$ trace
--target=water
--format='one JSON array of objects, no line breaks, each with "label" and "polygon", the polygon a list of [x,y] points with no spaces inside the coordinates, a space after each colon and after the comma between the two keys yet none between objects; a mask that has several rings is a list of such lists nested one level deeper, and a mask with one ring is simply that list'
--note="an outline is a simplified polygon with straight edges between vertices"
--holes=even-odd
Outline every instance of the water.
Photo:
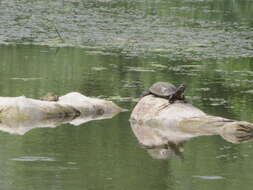
[{"label": "water", "polygon": [[[252,189],[252,143],[232,144],[217,136],[194,138],[184,144],[183,156],[171,156],[169,160],[155,159],[152,153],[140,146],[130,127],[128,120],[132,109],[136,103],[141,92],[157,81],[169,81],[177,85],[184,83],[188,86],[186,95],[189,102],[210,114],[228,118],[252,122],[253,90],[253,42],[252,23],[253,3],[249,0],[228,1],[224,0],[194,1],[188,0],[166,1],[125,0],[67,1],[25,0],[21,2],[16,0],[1,0],[0,5],[0,44],[15,44],[16,45],[0,46],[0,96],[18,96],[23,95],[33,98],[38,98],[50,92],[62,95],[72,91],[77,91],[91,97],[98,97],[110,100],[131,111],[122,113],[110,119],[93,121],[77,126],[66,124],[53,128],[35,128],[20,136],[0,131],[0,189],[13,190],[60,190],[103,189],[162,190],[167,189],[176,190],[187,189],[223,190]],[[61,40],[53,25],[63,35]]]},{"label": "water", "polygon": [[[132,133],[128,120],[130,111],[118,115],[111,119],[90,122],[79,126],[65,124],[56,128],[42,128],[32,129],[22,136],[0,132],[1,189],[81,189],[186,189],[200,189],[204,187],[208,189],[237,189],[243,186],[244,189],[250,189],[252,168],[251,164],[252,152],[252,143],[248,143],[236,145],[229,143],[217,136],[207,137],[200,137],[191,140],[184,145],[183,158],[174,156],[167,160],[157,160],[138,144],[136,137]],[[174,62],[164,58],[140,57],[127,57],[116,54],[101,54],[76,48],[56,48],[19,45],[21,46],[1,46],[0,51],[1,63],[0,80],[0,96],[15,96],[24,95],[28,97],[37,98],[44,95],[49,91],[61,95],[71,91],[78,91],[89,96],[105,98],[113,101],[122,107],[131,110],[135,104],[140,93],[156,81],[170,81],[177,85],[184,83],[188,84],[187,99],[196,106],[208,113],[234,119],[252,121],[252,88],[253,76],[252,59],[205,60],[201,62]]]},{"label": "water", "polygon": [[128,56],[145,55],[155,53],[158,55],[171,59],[192,59],[197,60],[209,58],[223,58],[252,57],[252,53],[253,34],[252,30],[253,4],[251,0],[239,0],[235,1],[223,0],[173,0],[169,1],[163,0],[150,1],[142,0],[60,0],[53,1],[43,0],[22,0],[21,4],[19,0],[2,0],[0,3],[0,42],[6,44],[41,44],[60,47],[65,46],[71,46],[89,48],[94,48],[108,52],[112,51],[121,53]]}]

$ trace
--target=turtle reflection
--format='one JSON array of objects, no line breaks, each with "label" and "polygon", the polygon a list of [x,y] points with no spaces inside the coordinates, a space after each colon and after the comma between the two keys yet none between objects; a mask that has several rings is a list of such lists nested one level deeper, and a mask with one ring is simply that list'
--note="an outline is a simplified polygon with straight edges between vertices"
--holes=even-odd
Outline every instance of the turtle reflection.
[{"label": "turtle reflection", "polygon": [[161,159],[165,160],[170,158],[174,156],[176,156],[178,158],[183,159],[183,150],[184,140],[183,142],[177,143],[169,142],[166,144],[159,146],[147,147],[149,146],[143,146],[143,148],[145,148],[150,156],[155,159]]}]

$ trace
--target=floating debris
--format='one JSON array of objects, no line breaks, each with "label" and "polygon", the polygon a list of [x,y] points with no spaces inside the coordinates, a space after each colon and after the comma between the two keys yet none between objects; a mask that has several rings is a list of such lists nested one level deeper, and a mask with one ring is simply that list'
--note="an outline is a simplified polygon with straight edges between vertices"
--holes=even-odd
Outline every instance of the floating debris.
[{"label": "floating debris", "polygon": [[247,90],[249,91],[244,91],[244,92],[249,94],[253,94],[253,90]]},{"label": "floating debris", "polygon": [[95,71],[102,71],[107,70],[107,68],[103,67],[92,67],[91,69]]},{"label": "floating debris", "polygon": [[40,161],[48,162],[52,162],[57,161],[53,158],[47,157],[41,157],[29,156],[26,156],[22,157],[9,159],[15,161],[30,162],[42,162]]},{"label": "floating debris", "polygon": [[203,176],[195,175],[191,177],[197,178],[209,180],[213,180],[224,179],[224,177],[220,176]]},{"label": "floating debris", "polygon": [[210,105],[215,106],[227,105],[230,103],[228,101],[222,98],[208,98],[209,101],[211,101]]},{"label": "floating debris", "polygon": [[143,68],[144,67],[128,67],[127,69],[128,71],[141,72],[155,72],[155,70]]},{"label": "floating debris", "polygon": [[14,80],[30,81],[36,80],[40,80],[43,78],[22,78],[14,77],[9,79]]},{"label": "floating debris", "polygon": [[157,64],[151,64],[151,66],[156,68],[159,69],[164,69],[169,67],[167,65]]},{"label": "floating debris", "polygon": [[202,91],[207,92],[205,91],[210,91],[210,88],[199,88],[195,90],[198,91]]},{"label": "floating debris", "polygon": [[111,97],[106,98],[111,101],[128,102],[138,102],[138,98],[128,97],[115,96],[111,96]]},{"label": "floating debris", "polygon": [[216,156],[217,159],[224,158],[226,158],[230,156],[227,154],[225,154],[223,155]]}]

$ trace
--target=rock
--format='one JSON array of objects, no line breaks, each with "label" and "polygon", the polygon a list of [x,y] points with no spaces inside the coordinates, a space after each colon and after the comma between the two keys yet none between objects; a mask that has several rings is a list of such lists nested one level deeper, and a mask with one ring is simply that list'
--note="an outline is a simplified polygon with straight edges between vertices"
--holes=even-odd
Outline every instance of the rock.
[{"label": "rock", "polygon": [[[164,151],[167,149],[179,155],[182,149],[182,144],[194,137],[206,135],[219,135],[229,142],[238,143],[245,141],[251,141],[253,138],[253,124],[245,121],[237,121],[215,116],[211,116],[190,104],[178,101],[170,105],[166,99],[155,97],[152,95],[142,97],[131,113],[130,121],[132,129],[139,142],[151,152],[149,149],[155,149],[162,150],[163,154],[169,151]],[[161,151],[153,151],[151,156],[154,157],[153,153],[156,152],[161,153]],[[161,157],[165,157],[157,154],[157,158]],[[165,155],[172,155],[168,153]]]},{"label": "rock", "polygon": [[110,118],[124,110],[112,102],[95,98],[87,97],[77,92],[73,92],[60,97],[58,101],[45,101],[28,98],[23,96],[19,97],[0,97],[0,130],[12,133],[21,135],[33,128],[44,127],[55,127],[63,123],[70,123],[74,125],[79,125],[86,122],[93,120],[101,119]]}]

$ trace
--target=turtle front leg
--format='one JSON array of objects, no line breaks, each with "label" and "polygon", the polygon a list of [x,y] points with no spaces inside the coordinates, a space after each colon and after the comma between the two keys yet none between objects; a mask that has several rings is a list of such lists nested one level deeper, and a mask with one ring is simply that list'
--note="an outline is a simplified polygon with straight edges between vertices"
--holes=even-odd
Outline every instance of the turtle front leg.
[{"label": "turtle front leg", "polygon": [[184,103],[188,103],[187,102],[185,98],[185,95],[183,94],[178,98],[178,100],[182,100]]},{"label": "turtle front leg", "polygon": [[175,102],[175,99],[169,99],[169,103],[172,104]]},{"label": "turtle front leg", "polygon": [[169,96],[168,100],[170,104],[172,104],[178,99],[177,96],[173,95]]}]

